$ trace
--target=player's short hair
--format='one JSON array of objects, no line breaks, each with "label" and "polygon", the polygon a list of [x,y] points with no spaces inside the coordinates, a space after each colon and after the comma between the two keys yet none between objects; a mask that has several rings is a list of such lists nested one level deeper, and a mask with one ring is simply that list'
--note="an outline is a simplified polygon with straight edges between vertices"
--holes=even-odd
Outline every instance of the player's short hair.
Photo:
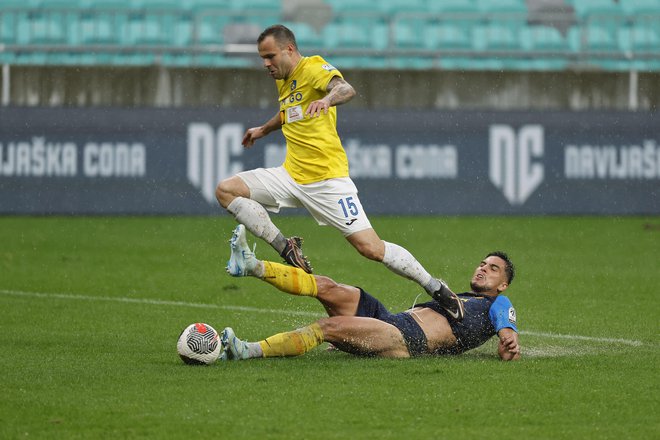
[{"label": "player's short hair", "polygon": [[256,43],[260,44],[266,37],[271,36],[275,39],[279,46],[284,46],[288,44],[292,44],[297,51],[298,48],[294,33],[290,29],[283,25],[279,24],[275,24],[265,29],[259,36]]},{"label": "player's short hair", "polygon": [[494,251],[489,253],[486,257],[495,256],[500,258],[505,261],[505,272],[507,276],[507,284],[511,284],[515,276],[515,267],[509,257],[505,252],[499,251]]}]

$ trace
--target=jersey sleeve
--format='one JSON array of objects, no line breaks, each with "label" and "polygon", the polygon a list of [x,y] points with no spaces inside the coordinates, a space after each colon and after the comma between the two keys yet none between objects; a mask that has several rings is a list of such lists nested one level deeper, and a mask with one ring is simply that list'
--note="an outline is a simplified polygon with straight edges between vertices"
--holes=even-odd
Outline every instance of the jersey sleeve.
[{"label": "jersey sleeve", "polygon": [[330,81],[333,77],[337,76],[343,78],[343,76],[340,71],[320,57],[315,57],[314,62],[314,69],[315,73],[312,78],[312,85],[314,89],[320,90],[325,92]]},{"label": "jersey sleeve", "polygon": [[504,328],[510,328],[517,332],[518,332],[516,321],[516,311],[509,299],[505,296],[499,295],[490,308],[489,314],[490,320],[494,327],[496,332]]}]

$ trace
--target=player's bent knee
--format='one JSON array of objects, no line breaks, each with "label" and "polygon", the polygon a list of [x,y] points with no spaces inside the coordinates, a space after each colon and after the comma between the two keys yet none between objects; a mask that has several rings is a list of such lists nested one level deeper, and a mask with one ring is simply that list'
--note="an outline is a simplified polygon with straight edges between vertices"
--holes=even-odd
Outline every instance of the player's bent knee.
[{"label": "player's bent knee", "polygon": [[246,196],[242,192],[239,183],[235,179],[237,178],[233,177],[222,181],[216,186],[215,193],[216,198],[220,204],[222,206],[226,208],[231,202],[234,198],[241,196]]}]

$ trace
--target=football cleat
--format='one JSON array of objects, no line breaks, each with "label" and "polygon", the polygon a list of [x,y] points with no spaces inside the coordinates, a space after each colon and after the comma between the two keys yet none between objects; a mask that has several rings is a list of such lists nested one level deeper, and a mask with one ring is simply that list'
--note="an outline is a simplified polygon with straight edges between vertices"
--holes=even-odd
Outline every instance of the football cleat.
[{"label": "football cleat", "polygon": [[251,251],[248,246],[245,227],[244,225],[240,224],[233,230],[233,234],[230,240],[230,249],[231,251],[230,258],[226,266],[226,271],[231,275],[235,277],[247,276],[257,265],[257,260],[254,253],[254,249]]},{"label": "football cleat", "polygon": [[228,327],[221,332],[220,340],[223,352],[219,359],[222,361],[241,360],[249,359],[249,354],[248,343],[236,337],[232,328]]},{"label": "football cleat", "polygon": [[453,319],[459,321],[463,320],[465,313],[463,302],[461,300],[455,293],[451,291],[444,281],[438,280],[441,284],[441,288],[436,291],[432,294],[433,299],[437,301]]},{"label": "football cleat", "polygon": [[314,271],[308,259],[304,255],[301,248],[303,240],[299,237],[292,237],[287,239],[287,243],[281,255],[285,262],[290,265],[301,269],[310,274]]}]

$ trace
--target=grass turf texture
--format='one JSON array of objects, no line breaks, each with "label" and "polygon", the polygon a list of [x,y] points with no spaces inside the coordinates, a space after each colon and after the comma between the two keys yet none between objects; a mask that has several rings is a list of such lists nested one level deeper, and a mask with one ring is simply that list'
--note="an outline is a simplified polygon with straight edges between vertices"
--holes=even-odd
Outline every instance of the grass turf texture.
[{"label": "grass turf texture", "polygon": [[[48,218],[0,217],[0,301],[2,398],[0,402],[0,438],[259,438],[599,438],[655,438],[660,433],[658,372],[659,358],[657,285],[660,224],[657,218],[372,218],[380,237],[407,247],[431,272],[446,279],[456,290],[465,290],[475,265],[489,250],[508,250],[519,272],[508,293],[517,309],[524,359],[516,363],[499,362],[494,342],[459,357],[394,360],[360,358],[319,348],[300,358],[258,360],[197,367],[183,365],[174,349],[179,332],[191,322],[204,321],[219,329],[231,325],[240,337],[255,340],[306,324],[322,314],[322,307],[312,299],[288,296],[255,279],[233,279],[224,272],[233,220],[229,218]],[[411,305],[421,288],[358,256],[334,229],[317,227],[309,217],[274,217],[285,234],[300,234],[317,273],[366,288],[397,312]],[[279,261],[275,251],[258,241],[257,255]]]}]

